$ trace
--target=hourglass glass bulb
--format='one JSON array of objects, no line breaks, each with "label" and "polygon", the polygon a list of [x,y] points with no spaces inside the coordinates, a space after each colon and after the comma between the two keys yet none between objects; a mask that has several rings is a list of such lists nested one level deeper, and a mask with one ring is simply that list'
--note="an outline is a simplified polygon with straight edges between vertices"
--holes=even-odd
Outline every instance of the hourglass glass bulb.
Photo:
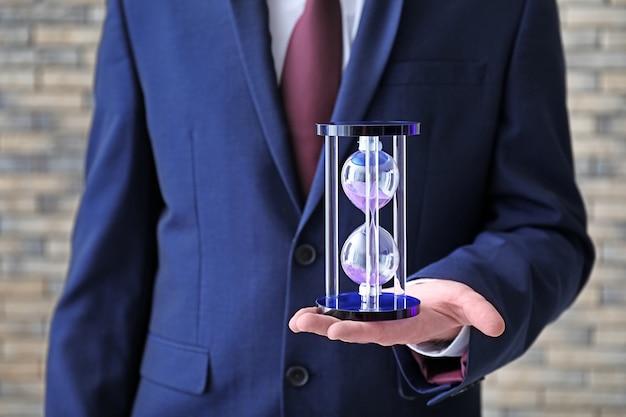
[{"label": "hourglass glass bulb", "polygon": [[[366,176],[367,172],[366,161],[369,146],[369,169],[371,181],[369,196],[371,210],[379,209],[386,205],[392,198],[397,189],[399,180],[398,168],[394,159],[382,150],[382,145],[377,137],[361,137],[359,143],[359,150],[350,156],[344,164],[341,173],[341,181],[345,194],[356,207],[365,212],[366,208],[367,192]],[[376,172],[376,159],[378,159],[378,176]]]},{"label": "hourglass glass bulb", "polygon": [[[369,285],[383,284],[390,280],[394,275],[399,265],[399,253],[393,237],[385,229],[378,227],[379,237],[379,252],[376,258],[376,248],[374,236],[375,227],[372,223],[369,228],[370,230],[370,246],[369,251],[372,264]],[[367,237],[366,239],[367,226],[364,224],[355,230],[344,243],[341,253],[341,264],[343,269],[350,279],[357,284],[362,284],[367,283]],[[378,264],[378,274],[376,274],[376,261]]]}]

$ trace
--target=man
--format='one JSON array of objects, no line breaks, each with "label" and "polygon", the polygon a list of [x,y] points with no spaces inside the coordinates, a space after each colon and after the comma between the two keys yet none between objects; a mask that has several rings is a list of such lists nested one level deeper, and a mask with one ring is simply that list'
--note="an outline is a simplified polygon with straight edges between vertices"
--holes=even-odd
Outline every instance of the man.
[{"label": "man", "polygon": [[[345,0],[343,23],[353,23],[353,32],[344,27],[344,66],[331,120],[417,120],[424,131],[409,147],[408,257],[411,279],[422,279],[408,290],[422,300],[422,313],[415,318],[385,323],[340,322],[306,307],[323,293],[323,229],[323,170],[319,164],[309,186],[302,184],[288,125],[290,105],[283,105],[281,64],[290,29],[276,22],[290,2],[109,0],[96,77],[96,106],[87,159],[85,191],[77,218],[69,276],[51,327],[46,403],[48,416],[382,416],[480,416],[480,379],[521,355],[541,331],[573,301],[587,279],[594,253],[586,233],[584,209],[574,179],[565,101],[564,70],[556,5],[553,0],[365,1],[347,18]],[[339,225],[345,237],[362,219],[358,216]],[[433,358],[439,345],[457,349],[446,358]]]}]

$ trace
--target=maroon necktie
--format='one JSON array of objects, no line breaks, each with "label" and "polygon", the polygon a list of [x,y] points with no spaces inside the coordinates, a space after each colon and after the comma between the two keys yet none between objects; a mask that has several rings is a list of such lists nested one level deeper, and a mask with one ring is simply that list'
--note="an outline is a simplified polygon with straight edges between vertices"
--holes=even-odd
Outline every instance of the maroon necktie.
[{"label": "maroon necktie", "polygon": [[307,0],[304,12],[294,28],[288,47],[285,59],[281,83],[281,91],[302,191],[308,195],[322,147],[323,139],[316,135],[315,123],[322,123],[330,120],[340,83],[342,70],[342,43],[341,12],[339,0]]}]

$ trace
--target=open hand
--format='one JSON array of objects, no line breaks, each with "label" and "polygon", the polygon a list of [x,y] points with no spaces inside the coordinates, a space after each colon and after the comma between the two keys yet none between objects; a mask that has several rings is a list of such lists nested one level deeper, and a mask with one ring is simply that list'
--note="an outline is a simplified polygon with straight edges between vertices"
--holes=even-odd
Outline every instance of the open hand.
[{"label": "open hand", "polygon": [[445,341],[454,339],[464,325],[472,326],[488,336],[497,337],[504,332],[505,324],[501,315],[485,298],[466,285],[458,282],[446,280],[432,280],[407,287],[407,294],[421,299],[420,314],[414,317],[400,320],[373,322],[365,322],[342,320],[322,314],[314,307],[303,308],[294,314],[289,323],[290,329],[294,332],[310,332],[336,340],[355,343],[374,343],[385,346],[404,344],[416,344],[435,341]]}]

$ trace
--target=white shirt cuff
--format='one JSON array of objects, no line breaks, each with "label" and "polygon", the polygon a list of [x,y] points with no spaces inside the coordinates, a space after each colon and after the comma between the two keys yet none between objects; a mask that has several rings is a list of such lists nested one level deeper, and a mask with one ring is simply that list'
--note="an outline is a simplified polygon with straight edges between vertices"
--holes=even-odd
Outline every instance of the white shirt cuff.
[{"label": "white shirt cuff", "polygon": [[[430,357],[461,357],[466,350],[469,344],[470,330],[470,326],[463,326],[460,332],[454,340],[450,342],[446,341],[442,342],[429,342],[418,344],[408,344],[407,346],[414,351],[422,355]],[[424,278],[426,279],[418,279],[407,282],[407,286],[418,285],[418,284],[434,280],[435,279]]]},{"label": "white shirt cuff", "polygon": [[418,344],[412,344],[406,345],[412,350],[422,355],[430,357],[461,357],[469,345],[470,326],[464,326],[455,339],[451,342],[429,342]]}]

